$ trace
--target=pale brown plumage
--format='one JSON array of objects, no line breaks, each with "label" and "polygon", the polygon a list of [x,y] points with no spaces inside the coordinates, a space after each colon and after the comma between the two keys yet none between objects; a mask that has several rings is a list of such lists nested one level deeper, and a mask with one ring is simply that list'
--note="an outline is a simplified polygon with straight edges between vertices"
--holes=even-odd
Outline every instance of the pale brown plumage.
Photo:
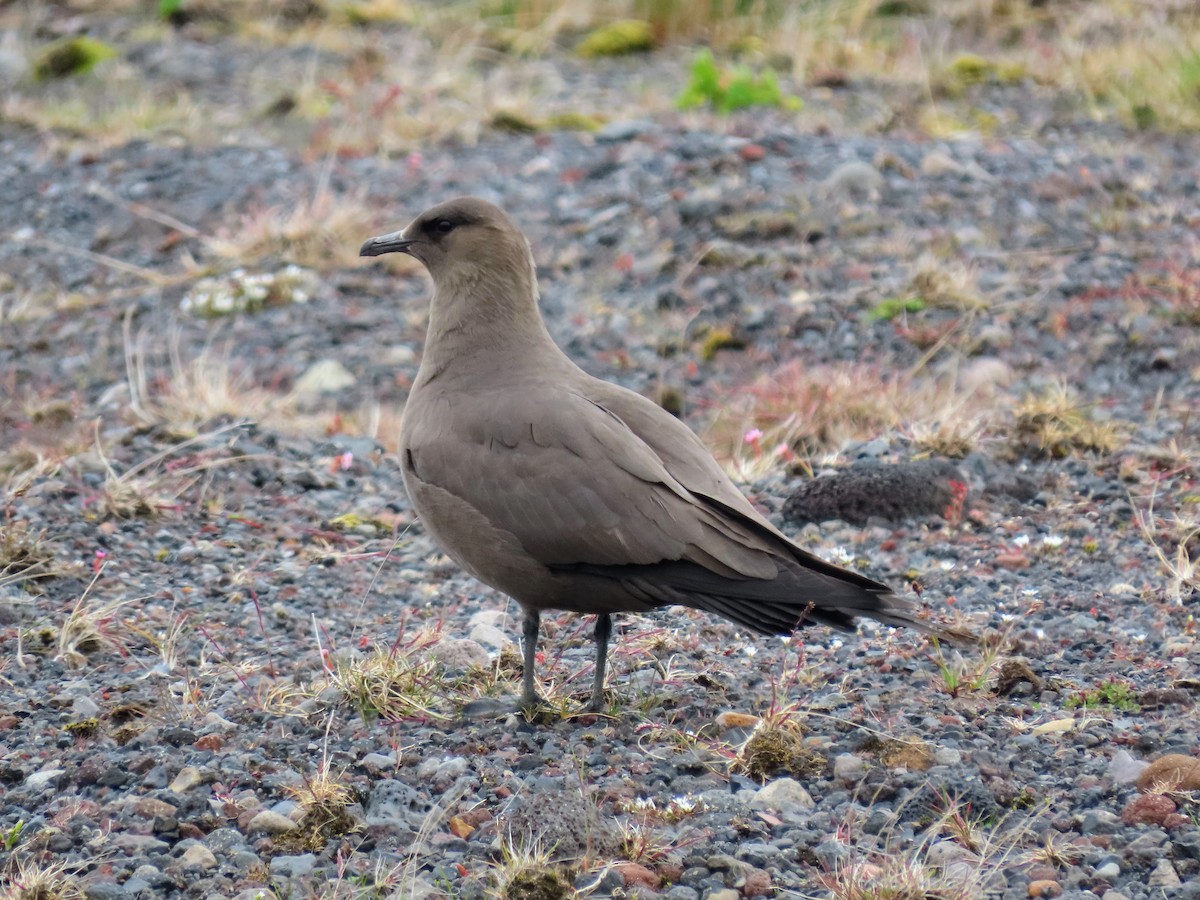
[{"label": "pale brown plumage", "polygon": [[540,316],[533,258],[523,234],[503,211],[480,199],[460,198],[429,209],[403,230],[367,240],[360,252],[364,257],[403,251],[422,261],[433,277],[434,291],[424,355],[404,413],[400,447],[405,485],[423,524],[444,550],[473,576],[518,600],[525,612],[523,704],[536,703],[533,669],[540,610],[557,609],[596,614],[597,661],[590,709],[601,708],[611,614],[679,604],[713,612],[763,634],[786,634],[811,621],[850,630],[856,616],[932,630],[886,586],[821,560],[794,544],[754,509],[687,426],[642,396],[585,374],[553,343]]}]

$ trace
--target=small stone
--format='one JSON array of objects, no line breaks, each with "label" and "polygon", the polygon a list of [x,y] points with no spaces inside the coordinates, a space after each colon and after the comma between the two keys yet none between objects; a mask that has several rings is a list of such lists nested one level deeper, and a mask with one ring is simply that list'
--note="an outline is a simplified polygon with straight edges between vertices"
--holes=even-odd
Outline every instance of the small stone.
[{"label": "small stone", "polygon": [[1102,896],[1102,900],[1131,900],[1128,896],[1116,890],[1107,890]]},{"label": "small stone", "polygon": [[1200,791],[1200,759],[1181,754],[1168,754],[1150,762],[1137,780],[1137,788],[1143,792],[1168,790],[1187,791]]},{"label": "small stone", "polygon": [[954,748],[941,748],[935,751],[934,756],[936,764],[947,766],[958,766],[962,760],[962,755],[960,751]]},{"label": "small stone", "polygon": [[716,716],[715,723],[718,728],[724,729],[741,728],[746,729],[753,728],[759,721],[759,717],[752,714],[733,711],[725,711]]},{"label": "small stone", "polygon": [[864,776],[867,768],[864,760],[855,754],[838,754],[834,759],[832,767],[835,780],[847,782],[856,782]]},{"label": "small stone", "polygon": [[1135,782],[1150,763],[1135,759],[1125,749],[1120,749],[1115,753],[1108,766],[1108,776],[1116,784],[1126,784]]},{"label": "small stone", "polygon": [[335,359],[322,359],[312,364],[297,380],[294,387],[294,393],[302,399],[311,400],[326,394],[332,394],[354,385],[357,380],[342,363]]},{"label": "small stone", "polygon": [[488,651],[477,640],[446,638],[434,645],[430,650],[430,655],[447,669],[456,672],[468,672],[474,669],[487,669],[490,659]]},{"label": "small stone", "polygon": [[177,807],[169,803],[149,797],[144,797],[137,800],[133,807],[134,813],[140,817],[150,819],[157,817],[173,817],[178,811]]},{"label": "small stone", "polygon": [[925,155],[921,162],[921,171],[924,175],[935,177],[946,175],[960,175],[965,173],[965,168],[946,153],[939,150],[934,150]]},{"label": "small stone", "polygon": [[1181,886],[1181,881],[1176,870],[1171,862],[1166,859],[1160,859],[1149,875],[1147,883],[1151,888],[1173,888]]},{"label": "small stone", "polygon": [[35,789],[43,787],[65,773],[65,769],[55,768],[51,768],[30,774],[25,780],[25,786],[31,789]]},{"label": "small stone", "polygon": [[721,889],[707,894],[705,900],[741,900],[741,896],[738,891],[730,889]]},{"label": "small stone", "polygon": [[254,815],[249,822],[246,829],[248,833],[284,834],[295,830],[298,826],[293,820],[279,813],[269,810],[263,810]]},{"label": "small stone", "polygon": [[1122,811],[1121,818],[1126,825],[1147,824],[1162,825],[1166,817],[1176,812],[1176,804],[1167,796],[1160,794],[1145,794],[1134,797]]},{"label": "small stone", "polygon": [[1031,881],[1028,887],[1028,896],[1033,897],[1042,897],[1051,898],[1060,896],[1063,891],[1061,884],[1058,881],[1046,879]]},{"label": "small stone", "polygon": [[784,813],[795,812],[811,809],[815,806],[813,799],[807,790],[794,779],[785,777],[772,781],[756,792],[750,803],[752,809],[763,810],[769,809]]},{"label": "small stone", "polygon": [[273,875],[286,878],[296,878],[308,875],[315,866],[316,858],[314,854],[310,853],[293,856],[276,856],[270,860],[270,870]]},{"label": "small stone", "polygon": [[624,888],[642,888],[657,891],[661,884],[661,879],[657,874],[645,866],[632,862],[622,862],[615,866],[616,871],[622,876]]},{"label": "small stone", "polygon": [[1120,876],[1121,868],[1118,862],[1114,860],[1110,860],[1097,867],[1095,871],[1096,876],[1110,882]]},{"label": "small stone", "polygon": [[170,785],[168,789],[175,794],[183,794],[202,783],[203,777],[199,769],[192,766],[185,766],[176,776]]},{"label": "small stone", "polygon": [[217,860],[213,852],[202,844],[192,844],[183,854],[181,860],[184,866],[207,869],[217,865]]},{"label": "small stone", "polygon": [[749,871],[741,882],[741,892],[743,897],[772,896],[775,892],[771,877],[766,871],[757,868]]},{"label": "small stone", "polygon": [[1085,835],[1109,835],[1119,833],[1121,826],[1121,819],[1111,811],[1100,809],[1087,810],[1083,815],[1081,825],[1081,833]]},{"label": "small stone", "polygon": [[852,160],[840,165],[819,184],[819,192],[829,199],[876,199],[883,184],[883,177],[874,165],[858,160]]},{"label": "small stone", "polygon": [[99,716],[101,712],[100,706],[90,698],[85,696],[81,696],[75,698],[72,704],[72,715],[78,719],[86,719],[95,718]]}]

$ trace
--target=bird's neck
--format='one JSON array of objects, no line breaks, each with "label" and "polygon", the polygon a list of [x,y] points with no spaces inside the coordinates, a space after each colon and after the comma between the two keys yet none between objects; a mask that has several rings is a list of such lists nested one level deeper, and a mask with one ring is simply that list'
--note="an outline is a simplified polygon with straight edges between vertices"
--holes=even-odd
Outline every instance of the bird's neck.
[{"label": "bird's neck", "polygon": [[427,382],[465,365],[476,371],[490,359],[492,372],[501,377],[505,371],[531,366],[552,365],[565,357],[549,335],[538,309],[538,296],[531,278],[513,275],[506,278],[492,271],[487,278],[461,276],[452,283],[436,284],[419,380]]}]

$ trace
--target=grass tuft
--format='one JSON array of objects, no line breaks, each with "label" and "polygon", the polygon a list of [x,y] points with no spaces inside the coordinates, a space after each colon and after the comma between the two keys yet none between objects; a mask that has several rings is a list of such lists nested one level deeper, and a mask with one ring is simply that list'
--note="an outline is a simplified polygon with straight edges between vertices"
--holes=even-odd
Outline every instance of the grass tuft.
[{"label": "grass tuft", "polygon": [[1065,384],[1058,383],[1039,393],[1029,393],[1016,405],[1014,426],[1010,438],[1010,446],[1016,453],[1041,458],[1061,459],[1078,452],[1094,452],[1106,456],[1123,445],[1123,430],[1117,421],[1097,421],[1088,406],[1080,402],[1074,391]]}]

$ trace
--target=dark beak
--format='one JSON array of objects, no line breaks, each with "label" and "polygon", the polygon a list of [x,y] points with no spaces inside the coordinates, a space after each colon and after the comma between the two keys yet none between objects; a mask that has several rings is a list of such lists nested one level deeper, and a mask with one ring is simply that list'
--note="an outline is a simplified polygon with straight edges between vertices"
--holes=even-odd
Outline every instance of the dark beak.
[{"label": "dark beak", "polygon": [[370,238],[362,244],[359,255],[363,257],[373,257],[394,252],[407,252],[409,247],[417,241],[405,238],[402,230],[391,233]]}]

